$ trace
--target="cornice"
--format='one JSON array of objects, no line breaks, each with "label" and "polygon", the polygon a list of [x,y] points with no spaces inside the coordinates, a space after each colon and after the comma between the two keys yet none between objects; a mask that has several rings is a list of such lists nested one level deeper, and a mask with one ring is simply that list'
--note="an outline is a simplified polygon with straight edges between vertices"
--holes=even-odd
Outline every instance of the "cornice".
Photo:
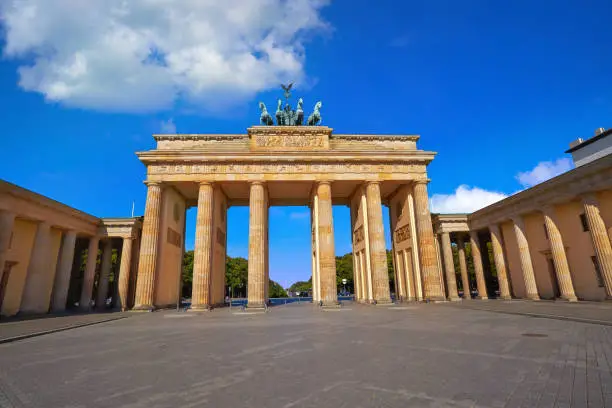
[{"label": "cornice", "polygon": [[156,141],[221,141],[244,140],[248,140],[248,134],[154,134],[153,137]]},{"label": "cornice", "polygon": [[427,164],[432,161],[437,153],[428,151],[373,151],[353,152],[325,150],[300,152],[292,151],[258,151],[236,152],[184,150],[154,150],[135,153],[144,164],[164,162],[196,162],[200,163],[217,162],[253,163],[262,162],[292,162],[296,161],[307,162],[404,162],[411,162]]},{"label": "cornice", "polygon": [[553,205],[570,201],[579,195],[594,191],[604,190],[612,188],[612,155],[608,155],[595,161],[569,171],[545,182],[515,194],[496,203],[490,205],[473,213],[468,216],[470,225],[477,229],[487,227],[489,224],[503,222],[512,216],[521,215],[540,210],[547,205]]},{"label": "cornice", "polygon": [[367,141],[388,141],[401,142],[408,141],[415,142],[420,139],[420,135],[385,135],[365,134],[361,135],[345,134],[332,134],[329,139],[336,140]]},{"label": "cornice", "polygon": [[84,222],[94,225],[98,225],[100,218],[84,212],[52,199],[3,180],[0,180],[0,194],[6,194],[14,197],[18,199],[24,200],[34,204],[78,219]]}]

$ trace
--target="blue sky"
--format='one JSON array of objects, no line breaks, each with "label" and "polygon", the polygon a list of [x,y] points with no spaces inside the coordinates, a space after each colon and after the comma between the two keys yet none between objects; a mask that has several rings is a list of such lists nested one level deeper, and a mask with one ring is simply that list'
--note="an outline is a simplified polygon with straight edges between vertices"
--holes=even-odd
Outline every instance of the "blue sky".
[{"label": "blue sky", "polygon": [[[143,214],[146,189],[142,183],[146,171],[133,152],[154,148],[152,133],[175,130],[180,133],[238,133],[258,122],[258,100],[274,105],[280,81],[297,80],[295,95],[304,98],[306,107],[323,100],[323,123],[341,133],[420,133],[419,147],[440,153],[429,168],[433,210],[453,212],[470,211],[572,168],[564,151],[575,137],[589,137],[596,127],[612,127],[612,46],[608,27],[612,4],[608,1],[389,1],[345,1],[299,0],[289,4],[281,0],[253,1],[230,0],[208,5],[198,1],[132,2],[97,0],[84,1],[6,0],[0,4],[2,58],[0,62],[0,111],[3,159],[0,163],[0,177],[97,216],[129,216],[133,200],[138,214]],[[270,276],[284,284],[309,277],[309,221],[305,208],[271,208],[270,219]],[[229,218],[228,250],[232,256],[247,256],[248,209],[231,208]],[[336,206],[334,216],[337,254],[350,251],[348,209]],[[189,211],[188,247],[193,245],[195,211]]]}]

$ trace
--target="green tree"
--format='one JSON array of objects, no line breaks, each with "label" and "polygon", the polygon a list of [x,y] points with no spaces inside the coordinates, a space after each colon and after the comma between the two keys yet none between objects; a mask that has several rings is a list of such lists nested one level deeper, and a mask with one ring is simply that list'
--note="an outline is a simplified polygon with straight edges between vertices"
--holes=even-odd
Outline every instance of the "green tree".
[{"label": "green tree", "polygon": [[193,272],[194,258],[194,251],[190,250],[185,252],[183,259],[182,284],[182,297],[189,297],[192,291]]},{"label": "green tree", "polygon": [[350,293],[354,293],[354,285],[353,262],[353,258],[352,253],[348,253],[342,256],[335,256],[336,264],[336,274],[337,288],[339,292],[343,290],[344,286],[341,279],[347,279],[346,288]]},{"label": "green tree", "polygon": [[390,291],[394,291],[395,285],[395,276],[393,264],[393,256],[392,251],[388,250],[386,252],[387,264],[389,280]]},{"label": "green tree", "polygon": [[228,256],[226,259],[226,263],[225,284],[232,289],[232,297],[246,297],[247,293],[248,271],[248,263],[247,259],[240,257],[233,258]]},{"label": "green tree", "polygon": [[287,292],[283,289],[281,285],[274,281],[270,279],[269,282],[269,290],[268,294],[269,298],[283,298],[288,297]]},{"label": "green tree", "polygon": [[311,278],[307,281],[300,281],[293,283],[289,289],[292,292],[300,292],[300,296],[305,296],[308,292],[312,290],[312,278]]}]

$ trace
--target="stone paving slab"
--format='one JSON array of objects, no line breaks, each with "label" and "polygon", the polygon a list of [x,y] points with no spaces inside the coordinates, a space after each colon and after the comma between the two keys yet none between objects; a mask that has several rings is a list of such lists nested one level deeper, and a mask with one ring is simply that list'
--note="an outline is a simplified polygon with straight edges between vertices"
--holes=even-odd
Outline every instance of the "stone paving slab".
[{"label": "stone paving slab", "polygon": [[82,408],[245,407],[288,408],[335,407],[612,407],[612,327],[551,319],[541,319],[435,304],[418,304],[408,309],[382,308],[354,304],[344,313],[330,313],[305,305],[289,305],[272,309],[270,313],[257,315],[233,315],[228,309],[199,314],[190,314],[167,311],[59,332],[0,345],[0,407]]},{"label": "stone paving slab", "polygon": [[4,321],[0,320],[0,343],[10,342],[40,335],[47,334],[79,327],[125,318],[131,315],[128,313],[102,313],[80,314],[56,316],[45,316],[21,319],[14,318]]},{"label": "stone paving slab", "polygon": [[544,301],[512,300],[508,301],[494,299],[492,300],[471,300],[460,302],[447,302],[445,306],[464,308],[494,312],[523,315],[527,316],[549,318],[596,324],[612,325],[612,302],[578,302]]}]

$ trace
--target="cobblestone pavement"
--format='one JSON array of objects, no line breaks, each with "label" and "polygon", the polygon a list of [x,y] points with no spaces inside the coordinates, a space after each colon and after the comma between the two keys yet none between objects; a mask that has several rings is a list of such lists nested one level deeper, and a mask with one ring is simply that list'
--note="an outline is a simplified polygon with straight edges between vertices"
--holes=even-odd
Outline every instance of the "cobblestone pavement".
[{"label": "cobblestone pavement", "polygon": [[612,327],[600,325],[488,312],[443,304],[427,304],[384,307],[364,306],[348,304],[345,308],[320,311],[309,305],[290,305],[277,307],[267,314],[234,314],[227,309],[206,313],[159,312],[75,329],[0,345],[0,407],[119,407],[123,408],[192,407],[477,407],[612,407]]},{"label": "cobblestone pavement", "polygon": [[528,316],[537,317],[555,318],[565,320],[612,325],[612,302],[580,302],[546,301],[512,300],[508,301],[498,300],[479,301],[481,300],[470,300],[472,301],[454,302],[449,302],[445,304],[450,306],[497,312],[501,313],[520,314]]},{"label": "cobblestone pavement", "polygon": [[64,330],[87,325],[95,324],[111,320],[120,319],[130,315],[127,313],[92,313],[90,314],[79,314],[56,316],[40,316],[33,318],[21,319],[11,318],[7,320],[0,320],[0,343],[11,341],[27,337]]}]

